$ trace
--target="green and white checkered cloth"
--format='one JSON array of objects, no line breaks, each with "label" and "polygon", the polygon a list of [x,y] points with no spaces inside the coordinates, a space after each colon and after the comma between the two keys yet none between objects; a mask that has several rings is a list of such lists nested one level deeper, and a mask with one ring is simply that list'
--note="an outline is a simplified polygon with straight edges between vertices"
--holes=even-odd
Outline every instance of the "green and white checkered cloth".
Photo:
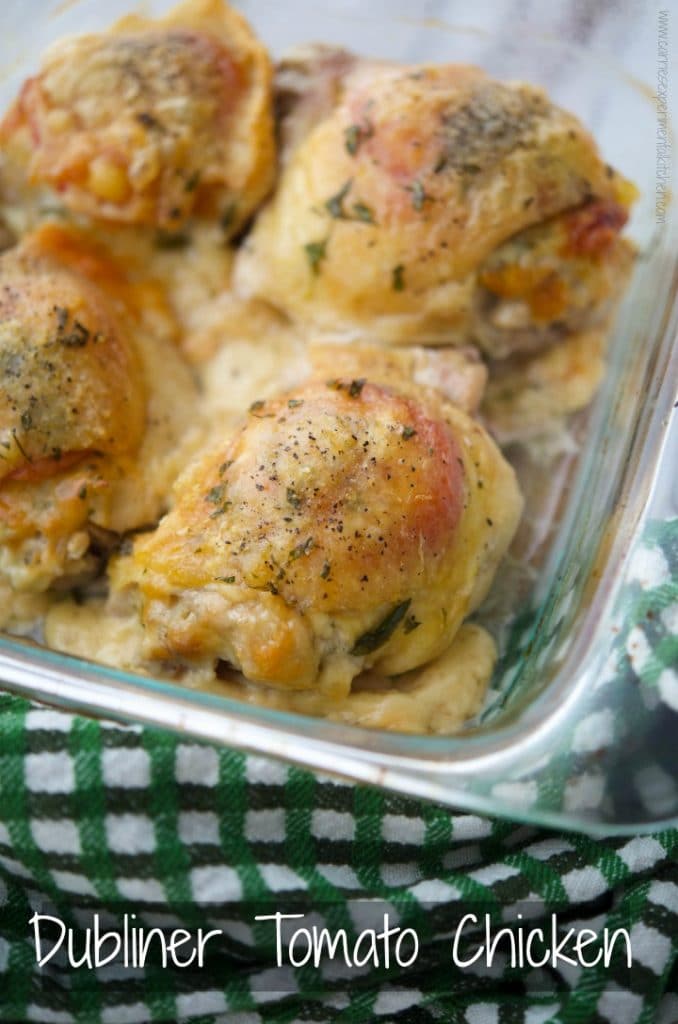
[{"label": "green and white checkered cloth", "polygon": [[[599,841],[461,813],[365,787],[346,785],[270,760],[198,743],[153,728],[128,728],[59,712],[6,695],[0,697],[0,1020],[9,1022],[137,1024],[148,1021],[244,1024],[303,1021],[492,1024],[675,1023],[678,1019],[678,829],[647,836]],[[228,937],[202,968],[165,969],[154,959],[143,968],[68,969],[56,958],[38,970],[29,919],[34,911],[56,914],[68,925],[86,924],[99,912],[107,928],[120,927],[123,913],[137,913],[137,923],[172,928],[223,927]],[[522,918],[544,926],[556,912],[560,935],[573,927],[628,928],[634,955],[630,970],[620,953],[607,968],[513,968],[500,957],[492,968],[455,968],[449,939],[463,913],[489,914],[497,927]],[[637,581],[633,607],[643,622],[630,617],[619,639],[620,663],[673,714],[678,710],[678,586],[675,575],[676,521],[659,529],[653,523],[644,543],[651,577]],[[417,930],[421,954],[412,968],[343,972],[335,964],[275,969],[274,929],[254,916],[279,910],[307,914],[306,922],[357,933],[368,898],[389,909],[391,922]],[[626,657],[641,629],[652,652],[639,660]]]}]

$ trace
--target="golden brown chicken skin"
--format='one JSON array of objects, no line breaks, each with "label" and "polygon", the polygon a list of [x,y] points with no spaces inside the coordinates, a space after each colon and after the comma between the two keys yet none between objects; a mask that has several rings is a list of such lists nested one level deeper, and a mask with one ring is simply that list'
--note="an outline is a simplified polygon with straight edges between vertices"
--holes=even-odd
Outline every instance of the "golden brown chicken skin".
[{"label": "golden brown chicken skin", "polygon": [[[0,394],[0,481],[35,480],[48,477],[92,453],[122,455],[137,448],[143,431],[145,396],[138,355],[130,336],[129,318],[123,302],[116,295],[115,271],[72,235],[46,227],[27,238],[21,246],[6,253],[0,258],[0,362],[3,384]],[[104,274],[108,277],[108,291],[102,289]],[[71,247],[68,255],[60,248],[63,243]]]},{"label": "golden brown chicken skin", "polygon": [[113,589],[138,588],[147,657],[161,661],[227,662],[250,680],[289,690],[317,690],[333,701],[347,696],[353,678],[368,666],[388,675],[405,672],[436,657],[450,645],[462,622],[481,601],[516,528],[522,505],[514,474],[482,427],[433,392],[409,387],[406,392],[359,378],[341,377],[327,381],[315,379],[281,397],[254,403],[246,422],[230,443],[201,457],[178,482],[176,503],[155,532],[137,539],[132,556],[120,559],[112,570]]},{"label": "golden brown chicken skin", "polygon": [[[20,245],[0,256],[0,365],[3,383],[0,393],[0,578],[17,590],[43,590],[57,582],[65,585],[91,569],[98,549],[111,541],[110,532],[144,524],[148,515],[158,516],[163,501],[157,491],[163,451],[178,442],[163,420],[163,410],[148,374],[148,343],[138,344],[140,320],[133,306],[133,296],[121,271],[77,232],[48,225],[27,236]],[[169,351],[163,359],[170,379],[176,383],[175,354]],[[132,476],[145,494],[137,500],[124,489]]]},{"label": "golden brown chicken skin", "polygon": [[323,50],[316,62],[325,81],[322,104],[313,105],[308,83],[296,109],[287,92],[288,122],[299,112],[301,130],[290,124],[282,134],[288,143],[277,192],[260,216],[238,262],[235,279],[242,293],[266,296],[308,329],[337,337],[367,337],[391,343],[477,343],[494,356],[539,347],[599,320],[620,292],[630,260],[630,246],[619,238],[634,189],[602,161],[591,136],[576,118],[555,106],[539,88],[524,84],[495,82],[479,69],[462,65],[400,67],[331,57]]},{"label": "golden brown chicken skin", "polygon": [[192,214],[221,218],[226,232],[231,233],[246,221],[272,185],[275,162],[271,99],[271,70],[268,56],[242,17],[220,0],[188,0],[157,21],[130,14],[105,33],[85,35],[56,43],[48,53],[38,75],[27,80],[0,128],[0,139],[10,159],[24,166],[30,183],[52,187],[71,211],[114,222],[150,225],[172,231]]},{"label": "golden brown chicken skin", "polygon": [[141,443],[145,422],[145,389],[139,356],[132,338],[132,325],[116,270],[77,236],[48,226],[28,236],[21,245],[0,257],[0,364],[3,382],[0,402],[0,568],[21,587],[23,580],[35,582],[40,590],[69,558],[68,544],[75,563],[87,548],[84,538],[72,539],[88,518],[90,507],[106,488],[106,464],[133,455]]}]

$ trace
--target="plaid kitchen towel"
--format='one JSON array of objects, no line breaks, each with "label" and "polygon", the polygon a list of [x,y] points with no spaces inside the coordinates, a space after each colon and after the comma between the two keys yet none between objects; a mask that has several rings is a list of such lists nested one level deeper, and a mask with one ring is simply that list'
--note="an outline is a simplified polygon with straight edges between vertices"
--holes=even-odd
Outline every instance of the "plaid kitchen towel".
[{"label": "plaid kitchen towel", "polygon": [[[449,1021],[461,1024],[678,1022],[678,829],[647,836],[597,840],[457,812],[361,786],[340,784],[298,768],[198,743],[150,728],[127,728],[58,712],[8,695],[0,696],[0,1021],[40,1023]],[[641,549],[634,557],[625,598],[628,611],[615,662],[618,673],[631,673],[643,706],[674,715],[678,712],[678,523],[650,524]],[[95,914],[103,932],[122,939],[140,928],[185,929],[191,939],[212,930],[218,934],[205,946],[203,963],[164,964],[160,942],[152,945],[144,968],[134,967],[134,942],[107,965],[72,964],[84,957]],[[347,949],[370,927],[381,929],[385,912],[391,928],[411,931],[400,961],[407,963],[417,937],[417,956],[406,966],[384,960],[347,964],[339,957],[314,958],[303,944],[314,926],[347,937]],[[586,954],[592,966],[546,959],[542,966],[517,963],[507,939],[490,966],[474,955],[504,926],[516,934],[540,927],[548,951],[549,936],[558,940],[585,927],[595,933]],[[41,969],[36,964],[34,913],[62,921],[54,935],[77,936],[69,953],[67,939]],[[302,915],[286,921],[280,968],[275,920],[259,920],[277,913]],[[604,960],[606,938],[622,928],[630,938],[630,967],[624,943],[615,943]],[[43,951],[57,945],[45,932]]]}]

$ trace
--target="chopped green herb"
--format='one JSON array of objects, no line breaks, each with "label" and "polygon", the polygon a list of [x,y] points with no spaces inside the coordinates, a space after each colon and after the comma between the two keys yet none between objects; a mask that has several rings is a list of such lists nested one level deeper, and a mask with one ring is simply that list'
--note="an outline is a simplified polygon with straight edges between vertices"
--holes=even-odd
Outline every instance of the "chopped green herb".
[{"label": "chopped green herb", "polygon": [[351,398],[358,398],[360,395],[366,382],[366,378],[353,379],[348,385],[340,379],[329,379],[325,382],[327,387],[333,390],[339,390],[346,389]]},{"label": "chopped green herb", "polygon": [[201,171],[197,170],[192,173],[186,181],[184,188],[186,192],[193,192],[197,187],[199,183],[200,179],[200,172]]},{"label": "chopped green herb", "polygon": [[57,218],[66,217],[67,213],[64,207],[54,204],[45,203],[43,206],[41,203],[39,210],[40,215],[46,218]]},{"label": "chopped green herb", "polygon": [[225,514],[232,506],[232,501],[226,501],[219,507],[212,512],[209,517],[210,519],[214,519],[219,517]]},{"label": "chopped green herb", "polygon": [[28,411],[24,411],[21,415],[21,424],[22,428],[26,431],[30,430],[32,423],[32,414]]},{"label": "chopped green herb", "polygon": [[408,440],[417,434],[417,430],[408,425],[403,427],[402,434],[403,439]]},{"label": "chopped green herb", "polygon": [[301,498],[295,491],[292,487],[287,487],[286,495],[287,501],[291,506],[295,508],[299,508],[302,502]]},{"label": "chopped green herb", "polygon": [[221,576],[215,577],[215,581],[223,582],[227,584],[231,584],[235,583],[236,577],[233,575],[229,576]]},{"label": "chopped green herb", "polygon": [[336,219],[351,220],[356,220],[363,223],[376,224],[372,209],[365,203],[359,200],[352,205],[350,213],[344,208],[344,202],[354,182],[350,178],[342,187],[337,194],[328,199],[325,204],[325,208],[332,217]]},{"label": "chopped green herb", "polygon": [[411,186],[407,186],[412,196],[412,206],[417,211],[421,211],[426,201],[431,199],[425,191],[424,187],[420,181],[416,180]]},{"label": "chopped green herb", "polygon": [[333,218],[342,219],[346,217],[343,207],[343,202],[352,186],[352,179],[349,179],[336,194],[326,201],[325,206],[328,212]]},{"label": "chopped green herb", "polygon": [[361,131],[360,126],[356,124],[352,124],[345,129],[345,145],[348,152],[352,156],[357,153],[361,139]]},{"label": "chopped green herb", "polygon": [[352,124],[346,128],[344,133],[345,145],[347,152],[352,156],[356,155],[362,142],[371,137],[374,133],[373,125],[366,121],[362,126],[356,123]]},{"label": "chopped green herb", "polygon": [[330,563],[326,561],[323,565],[320,575],[322,579],[328,579],[330,574],[331,568]]},{"label": "chopped green herb", "polygon": [[326,252],[328,239],[309,242],[303,247],[311,270],[314,275],[320,274],[320,266],[322,262],[326,257]]},{"label": "chopped green herb", "polygon": [[287,404],[290,409],[298,408],[304,404],[304,400],[296,399],[289,399]]},{"label": "chopped green herb", "polygon": [[233,465],[233,460],[228,460],[223,463],[219,466],[218,472],[219,476],[223,476],[226,471]]},{"label": "chopped green herb", "polygon": [[405,287],[404,273],[405,269],[404,264],[399,264],[393,268],[392,275],[392,287],[394,291],[403,291]]},{"label": "chopped green herb", "polygon": [[288,561],[292,562],[301,557],[308,555],[314,546],[314,539],[310,537],[303,542],[295,547],[290,553]]},{"label": "chopped green herb", "polygon": [[161,229],[156,232],[155,239],[155,244],[158,249],[167,250],[176,250],[185,248],[190,242],[190,236],[184,232],[169,232]]},{"label": "chopped green herb", "polygon": [[361,126],[357,125],[349,125],[344,132],[344,140],[346,144],[346,149],[353,158],[357,152],[358,145],[361,144]]},{"label": "chopped green herb", "polygon": [[268,591],[275,596],[280,592],[273,582],[268,582],[264,588],[264,589]]},{"label": "chopped green herb", "polygon": [[225,493],[225,484],[222,483],[211,488],[209,492],[205,495],[205,500],[213,504],[219,504],[223,501]]},{"label": "chopped green herb", "polygon": [[414,615],[409,615],[405,620],[403,627],[404,634],[408,634],[418,628],[421,624]]},{"label": "chopped green herb", "polygon": [[357,202],[353,205],[352,209],[356,219],[362,222],[370,224],[374,224],[376,223],[372,209],[369,206],[362,202]]},{"label": "chopped green herb", "polygon": [[404,618],[411,604],[411,598],[395,606],[376,628],[361,635],[356,642],[350,653],[355,656],[363,656],[373,652],[385,644],[390,638]]},{"label": "chopped green herb", "polygon": [[220,226],[223,231],[226,232],[232,227],[235,221],[237,208],[237,204],[232,201],[225,209],[220,218]]},{"label": "chopped green herb", "polygon": [[249,407],[249,412],[256,412],[264,408],[265,404],[265,400],[255,400]]}]

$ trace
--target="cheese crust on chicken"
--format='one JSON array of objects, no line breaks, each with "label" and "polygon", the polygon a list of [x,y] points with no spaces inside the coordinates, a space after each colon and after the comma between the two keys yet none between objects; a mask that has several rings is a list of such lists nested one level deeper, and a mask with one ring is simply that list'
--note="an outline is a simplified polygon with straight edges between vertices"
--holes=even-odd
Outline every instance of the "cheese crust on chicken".
[{"label": "cheese crust on chicken", "polygon": [[155,532],[138,538],[132,556],[119,559],[112,572],[114,587],[138,589],[147,659],[224,662],[239,669],[248,680],[290,690],[319,689],[327,698],[344,699],[355,676],[368,667],[389,675],[404,673],[440,655],[450,644],[463,621],[481,602],[518,524],[522,503],[513,472],[485,431],[464,413],[426,389],[403,392],[366,380],[347,377],[325,381],[315,379],[281,397],[255,403],[233,441],[202,456],[178,481],[176,503]]},{"label": "cheese crust on chicken", "polygon": [[[602,161],[592,138],[576,118],[551,103],[542,90],[526,84],[497,82],[475,67],[458,65],[405,67],[358,60],[321,50],[297,105],[287,96],[287,148],[277,190],[243,247],[236,268],[236,284],[244,294],[265,296],[311,333],[347,339],[370,338],[389,343],[478,344],[494,357],[538,347],[599,321],[620,293],[631,261],[631,246],[619,237],[635,189]],[[323,99],[313,104],[308,96],[314,92]]]},{"label": "cheese crust on chicken", "polygon": [[[192,380],[177,354],[147,332],[123,273],[78,233],[47,224],[0,257],[0,362],[3,384],[0,394],[0,574],[17,590],[43,590],[57,583],[75,582],[91,568],[98,548],[110,546],[112,535],[156,520],[165,506],[176,471],[173,467],[195,398]],[[185,413],[176,413],[175,404],[180,397],[185,403]]]},{"label": "cheese crust on chicken", "polygon": [[129,14],[105,33],[82,35],[56,43],[47,53],[39,74],[27,80],[0,128],[0,139],[9,158],[24,167],[30,183],[51,186],[71,210],[94,218],[174,230],[192,214],[221,219],[226,232],[236,231],[251,215],[272,185],[275,167],[270,58],[243,18],[220,0],[188,0],[157,21]]}]

